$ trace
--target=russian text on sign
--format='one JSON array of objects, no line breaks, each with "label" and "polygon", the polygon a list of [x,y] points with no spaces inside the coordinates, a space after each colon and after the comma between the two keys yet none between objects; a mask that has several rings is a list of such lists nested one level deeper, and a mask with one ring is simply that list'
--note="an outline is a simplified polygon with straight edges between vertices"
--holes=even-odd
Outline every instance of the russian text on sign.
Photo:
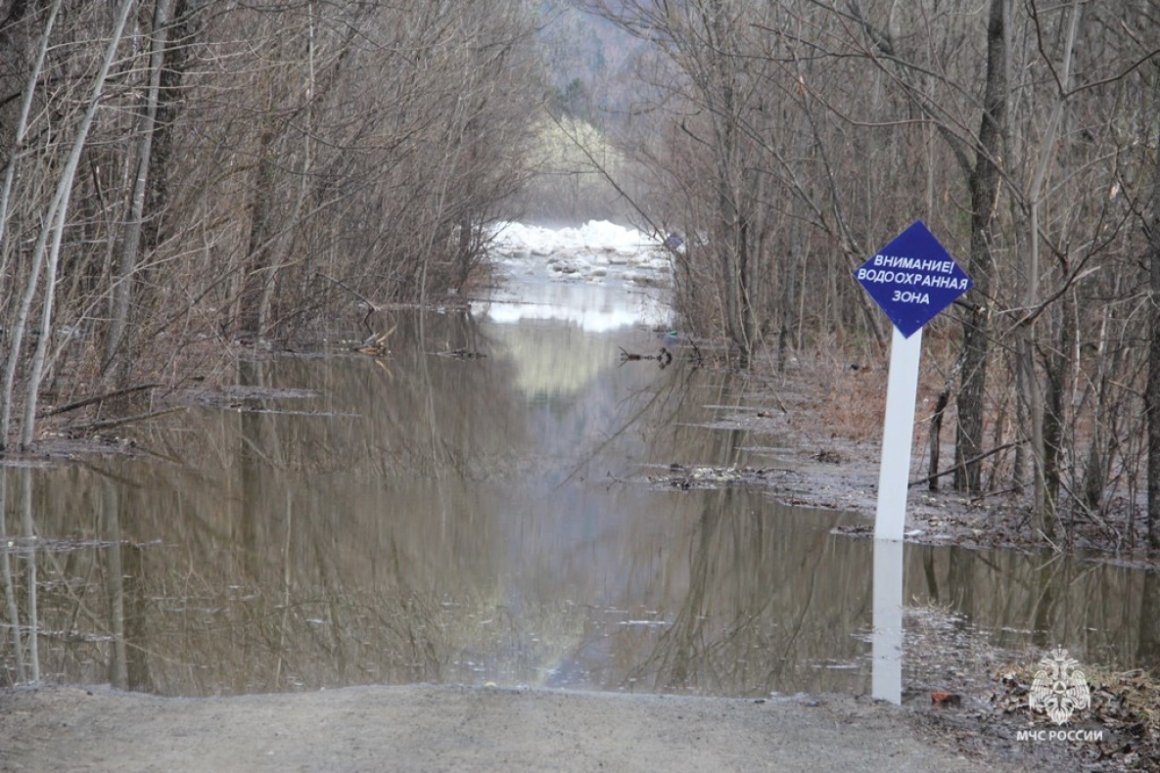
[{"label": "russian text on sign", "polygon": [[920,259],[880,254],[874,256],[874,265],[887,267],[900,268],[925,272],[936,272],[951,273],[954,269],[954,262],[949,260],[929,259]]},{"label": "russian text on sign", "polygon": [[904,337],[909,337],[971,287],[971,281],[921,221],[917,221],[853,271],[854,277],[885,312]]},{"label": "russian text on sign", "polygon": [[860,267],[856,273],[856,279],[861,283],[870,282],[884,284],[906,284],[966,291],[969,287],[969,281],[966,277],[943,276],[909,271],[879,270],[871,268]]}]

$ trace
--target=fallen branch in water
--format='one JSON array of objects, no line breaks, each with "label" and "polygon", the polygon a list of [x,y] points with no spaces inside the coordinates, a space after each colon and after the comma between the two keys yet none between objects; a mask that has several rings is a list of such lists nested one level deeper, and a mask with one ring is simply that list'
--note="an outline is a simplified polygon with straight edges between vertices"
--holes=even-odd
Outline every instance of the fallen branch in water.
[{"label": "fallen branch in water", "polygon": [[461,348],[453,350],[436,352],[432,353],[438,356],[460,359],[482,359],[488,356],[481,352]]},{"label": "fallen branch in water", "polygon": [[367,330],[369,335],[374,335],[374,331],[369,324],[369,319],[375,312],[379,310],[379,306],[368,298],[344,283],[325,274],[319,271],[315,271],[317,275],[331,282],[350,293],[367,305],[368,309],[366,314],[362,320],[362,324]]},{"label": "fallen branch in water", "polygon": [[657,361],[660,367],[663,368],[670,364],[673,358],[671,353],[666,347],[661,347],[657,355],[643,355],[626,351],[623,347],[619,347],[621,352],[620,358],[621,362],[650,360],[648,361]]},{"label": "fallen branch in water", "polygon": [[379,357],[384,356],[390,353],[387,343],[391,334],[393,333],[397,326],[392,327],[384,333],[376,334],[373,333],[360,344],[352,347],[352,351],[375,357]]},{"label": "fallen branch in water", "polygon": [[157,388],[164,385],[158,383],[148,383],[120,389],[79,400],[51,410],[39,413],[37,418],[44,418],[72,411],[86,406],[147,389]]},{"label": "fallen branch in water", "polygon": [[77,425],[69,425],[68,430],[72,432],[88,432],[105,430],[183,410],[185,409],[179,406],[120,418],[100,420]]}]

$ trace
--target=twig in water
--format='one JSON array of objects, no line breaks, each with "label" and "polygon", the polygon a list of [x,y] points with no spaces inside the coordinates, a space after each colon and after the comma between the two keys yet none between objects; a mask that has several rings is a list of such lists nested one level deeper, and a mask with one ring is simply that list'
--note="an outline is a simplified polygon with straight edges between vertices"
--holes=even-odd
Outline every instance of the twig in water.
[{"label": "twig in water", "polygon": [[159,383],[148,383],[116,390],[76,401],[52,410],[39,413],[37,418],[43,418],[69,412],[93,404],[135,392],[164,386]]},{"label": "twig in water", "polygon": [[174,407],[120,418],[101,420],[70,426],[70,431],[99,431],[157,417],[182,410],[182,407]]}]

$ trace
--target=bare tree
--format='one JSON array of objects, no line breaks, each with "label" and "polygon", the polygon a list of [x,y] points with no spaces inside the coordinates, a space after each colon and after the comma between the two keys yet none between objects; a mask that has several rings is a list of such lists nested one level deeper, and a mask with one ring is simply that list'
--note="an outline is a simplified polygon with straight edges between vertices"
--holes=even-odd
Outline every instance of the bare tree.
[{"label": "bare tree", "polygon": [[[150,187],[149,175],[154,169],[152,158],[153,142],[155,135],[163,68],[172,0],[156,0],[153,13],[148,83],[141,119],[137,149],[136,171],[132,185],[129,214],[122,240],[121,253],[113,286],[111,314],[103,372],[107,374],[121,345],[129,320],[131,298],[138,264],[145,216],[146,195]],[[122,362],[126,364],[130,361],[123,357]]]},{"label": "bare tree", "polygon": [[[1148,231],[1148,259],[1150,300],[1149,309],[1149,348],[1146,401],[1148,444],[1147,469],[1147,540],[1154,549],[1160,547],[1160,152],[1156,152],[1152,178],[1151,215]],[[1153,88],[1160,103],[1160,71],[1153,71]]]}]

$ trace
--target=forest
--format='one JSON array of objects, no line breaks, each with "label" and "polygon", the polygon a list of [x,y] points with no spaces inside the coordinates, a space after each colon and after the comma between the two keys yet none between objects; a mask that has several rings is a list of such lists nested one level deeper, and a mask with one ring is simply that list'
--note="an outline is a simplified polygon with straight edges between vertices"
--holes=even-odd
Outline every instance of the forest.
[{"label": "forest", "polygon": [[35,442],[38,402],[113,392],[144,381],[180,382],[197,358],[214,356],[213,343],[256,342],[306,323],[359,296],[422,303],[464,283],[482,257],[484,228],[528,173],[520,154],[538,98],[533,18],[520,2],[422,3],[407,7],[361,2],[238,3],[193,1],[42,2],[0,3],[0,145],[5,179],[0,194],[0,237],[5,363],[0,437],[28,448]]},{"label": "forest", "polygon": [[94,398],[94,410],[140,410],[114,397],[145,383],[178,386],[206,362],[346,314],[357,300],[428,305],[487,282],[488,239],[499,222],[530,217],[619,217],[655,234],[676,234],[674,303],[682,329],[720,343],[730,366],[781,372],[794,356],[826,349],[878,357],[889,344],[889,325],[850,273],[914,219],[923,219],[973,279],[973,289],[926,331],[943,385],[931,423],[946,421],[955,445],[950,484],[969,495],[1004,492],[1025,498],[1035,529],[1053,541],[1083,523],[1117,546],[1160,545],[1160,126],[1160,4],[1153,0],[983,0],[979,2],[864,0],[450,0],[397,4],[366,1],[10,0],[0,3],[0,305],[5,376],[0,394],[0,441],[8,451],[34,449],[46,407]]}]

